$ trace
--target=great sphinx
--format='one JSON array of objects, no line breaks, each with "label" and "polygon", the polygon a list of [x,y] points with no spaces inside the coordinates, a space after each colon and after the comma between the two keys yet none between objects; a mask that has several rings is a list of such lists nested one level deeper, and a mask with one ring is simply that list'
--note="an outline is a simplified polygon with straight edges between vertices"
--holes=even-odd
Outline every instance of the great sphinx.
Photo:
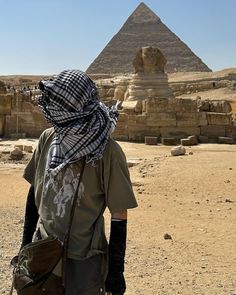
[{"label": "great sphinx", "polygon": [[140,73],[140,74],[144,73],[147,74],[164,73],[164,69],[167,62],[166,58],[164,56],[161,51],[157,48],[149,47],[143,47],[137,52],[136,56],[133,61],[133,65],[135,69],[135,73]]},{"label": "great sphinx", "polygon": [[163,54],[158,48],[150,47],[142,47],[137,53],[133,61],[133,65],[135,70],[135,74],[133,76],[131,80],[128,88],[125,94],[124,99],[129,101],[136,100],[144,100],[148,98],[173,98],[173,94],[170,88],[169,88],[167,75],[165,72],[165,66],[167,61]]}]

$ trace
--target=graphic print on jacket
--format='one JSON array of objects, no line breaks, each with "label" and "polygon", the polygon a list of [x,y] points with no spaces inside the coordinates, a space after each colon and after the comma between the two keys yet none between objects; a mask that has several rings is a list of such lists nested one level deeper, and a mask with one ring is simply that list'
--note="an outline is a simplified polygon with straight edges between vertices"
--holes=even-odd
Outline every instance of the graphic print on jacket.
[{"label": "graphic print on jacket", "polygon": [[[46,169],[45,173],[44,182],[43,197],[47,196],[47,194],[51,189],[55,195],[53,199],[53,203],[57,206],[56,216],[63,218],[66,214],[66,210],[67,204],[71,209],[71,207],[76,189],[77,188],[80,174],[79,171],[77,174],[78,168],[78,164],[71,164],[67,166],[54,177],[50,172],[50,169]],[[84,185],[81,181],[78,191],[77,207],[80,205],[80,201],[84,193]],[[50,157],[51,153],[49,152],[48,158],[47,162],[50,162]]]}]

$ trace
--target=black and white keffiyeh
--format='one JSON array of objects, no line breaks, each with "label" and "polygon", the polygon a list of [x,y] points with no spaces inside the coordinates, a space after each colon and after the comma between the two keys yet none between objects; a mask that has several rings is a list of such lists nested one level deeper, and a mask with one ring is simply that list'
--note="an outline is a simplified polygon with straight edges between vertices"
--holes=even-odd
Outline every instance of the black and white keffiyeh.
[{"label": "black and white keffiyeh", "polygon": [[86,162],[94,164],[98,159],[102,158],[105,148],[111,133],[114,131],[117,121],[118,116],[117,105],[109,108],[100,101],[99,95],[95,84],[84,72],[77,70],[65,70],[51,80],[41,81],[40,88],[42,91],[42,95],[39,99],[39,104],[47,121],[53,125],[55,132],[55,136],[50,148],[50,153],[51,156],[48,168],[53,175],[57,175],[67,164],[75,162],[86,156]]}]

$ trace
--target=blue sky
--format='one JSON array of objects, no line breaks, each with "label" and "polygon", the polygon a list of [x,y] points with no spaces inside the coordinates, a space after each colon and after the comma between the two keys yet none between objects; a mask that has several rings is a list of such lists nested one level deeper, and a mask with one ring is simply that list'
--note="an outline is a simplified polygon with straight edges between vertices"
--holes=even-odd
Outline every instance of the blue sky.
[{"label": "blue sky", "polygon": [[[120,28],[141,1],[133,0],[123,0],[117,1],[109,0],[0,0],[0,75],[17,74],[54,74],[68,68],[77,68],[85,70]],[[146,0],[145,2],[177,36],[189,46],[195,54],[199,56],[211,69],[216,70],[232,67],[236,67],[236,0]]]}]

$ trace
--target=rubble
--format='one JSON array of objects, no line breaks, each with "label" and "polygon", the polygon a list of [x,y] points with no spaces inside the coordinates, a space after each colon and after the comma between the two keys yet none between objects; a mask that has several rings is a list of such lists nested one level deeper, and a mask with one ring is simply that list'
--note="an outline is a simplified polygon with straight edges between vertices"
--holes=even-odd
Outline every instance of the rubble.
[{"label": "rubble", "polygon": [[10,153],[10,158],[13,160],[17,160],[17,161],[22,159],[24,155],[21,149],[17,147]]},{"label": "rubble", "polygon": [[181,145],[178,146],[171,149],[171,154],[172,156],[176,156],[185,155],[186,153],[186,149]]}]

